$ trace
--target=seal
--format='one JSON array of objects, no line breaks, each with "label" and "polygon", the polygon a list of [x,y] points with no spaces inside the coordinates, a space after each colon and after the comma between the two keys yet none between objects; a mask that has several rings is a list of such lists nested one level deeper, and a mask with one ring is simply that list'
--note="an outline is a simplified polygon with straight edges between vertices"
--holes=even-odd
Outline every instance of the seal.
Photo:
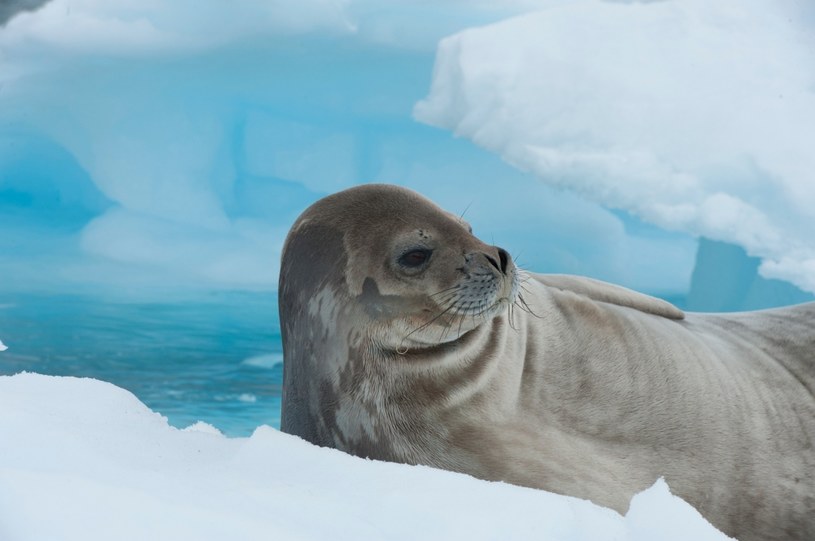
[{"label": "seal", "polygon": [[632,496],[663,476],[675,493],[693,505],[720,530],[741,540],[815,539],[815,303],[774,310],[732,314],[686,314],[667,302],[617,286],[577,276],[531,274],[518,269],[507,252],[476,239],[467,223],[412,191],[390,185],[363,185],[326,197],[307,209],[294,223],[283,248],[279,289],[279,304],[284,354],[284,378],[281,429],[315,443],[363,457],[412,464],[421,464],[586,499],[625,513]]}]

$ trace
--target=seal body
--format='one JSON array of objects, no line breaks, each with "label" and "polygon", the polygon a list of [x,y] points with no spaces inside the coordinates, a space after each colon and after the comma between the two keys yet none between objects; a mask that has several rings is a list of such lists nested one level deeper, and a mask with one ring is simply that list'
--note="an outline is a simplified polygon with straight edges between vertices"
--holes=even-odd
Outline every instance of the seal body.
[{"label": "seal body", "polygon": [[738,539],[815,539],[815,303],[782,309],[738,314],[685,314],[668,303],[609,284],[580,277],[521,273],[505,251],[477,240],[466,223],[413,192],[393,186],[367,184],[317,201],[295,222],[284,247],[279,291],[284,358],[284,381],[281,429],[315,443],[374,459],[426,465],[587,499],[625,513],[632,496],[664,476],[673,492],[692,504],[715,526]]}]

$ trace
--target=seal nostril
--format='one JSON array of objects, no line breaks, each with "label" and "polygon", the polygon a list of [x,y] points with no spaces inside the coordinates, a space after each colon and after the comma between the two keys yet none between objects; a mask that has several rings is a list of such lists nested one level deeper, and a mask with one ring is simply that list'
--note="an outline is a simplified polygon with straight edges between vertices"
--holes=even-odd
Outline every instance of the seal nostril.
[{"label": "seal nostril", "polygon": [[506,274],[509,259],[509,255],[503,248],[498,248],[498,252],[500,261],[500,271],[505,274]]},{"label": "seal nostril", "polygon": [[496,260],[488,255],[485,254],[486,259],[488,260],[490,264],[498,270],[500,270],[499,264],[496,261]]}]

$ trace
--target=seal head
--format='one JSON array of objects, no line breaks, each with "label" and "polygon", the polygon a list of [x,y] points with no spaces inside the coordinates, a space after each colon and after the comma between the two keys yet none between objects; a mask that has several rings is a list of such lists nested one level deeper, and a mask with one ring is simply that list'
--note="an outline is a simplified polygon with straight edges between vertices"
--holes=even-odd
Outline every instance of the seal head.
[{"label": "seal head", "polygon": [[[305,211],[296,221],[284,245],[279,292],[285,361],[282,429],[320,444],[348,448],[348,431],[337,427],[338,416],[345,418],[345,428],[360,436],[375,427],[359,407],[376,407],[377,397],[393,387],[380,379],[381,389],[371,385],[371,375],[390,373],[389,361],[442,358],[475,328],[518,302],[519,274],[507,251],[481,242],[462,218],[450,214],[416,193],[396,186],[375,184],[356,187],[322,199]],[[340,404],[348,396],[361,398],[359,403]],[[362,439],[370,443],[373,433]]]}]

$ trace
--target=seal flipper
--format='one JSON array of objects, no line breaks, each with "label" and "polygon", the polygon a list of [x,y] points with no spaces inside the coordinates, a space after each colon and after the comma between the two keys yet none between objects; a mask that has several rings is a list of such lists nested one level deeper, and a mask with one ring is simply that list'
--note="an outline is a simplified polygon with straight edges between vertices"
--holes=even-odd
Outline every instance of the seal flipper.
[{"label": "seal flipper", "polygon": [[529,273],[529,276],[546,286],[582,295],[593,300],[632,308],[647,313],[675,320],[682,320],[685,316],[684,312],[667,301],[646,295],[626,288],[590,278],[570,275],[546,274]]}]

